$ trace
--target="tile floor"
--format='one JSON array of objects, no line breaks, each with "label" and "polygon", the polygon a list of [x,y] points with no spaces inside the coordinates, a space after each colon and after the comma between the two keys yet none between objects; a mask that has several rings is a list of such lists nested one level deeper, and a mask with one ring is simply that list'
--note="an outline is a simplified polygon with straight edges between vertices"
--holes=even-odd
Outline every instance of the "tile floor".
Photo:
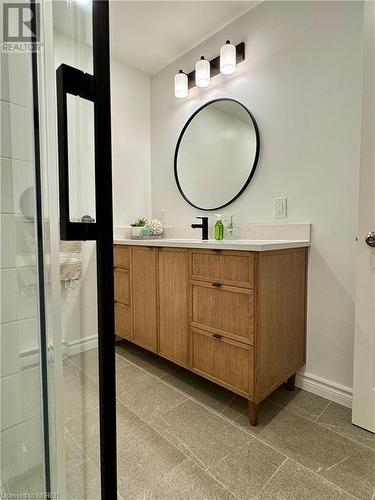
[{"label": "tile floor", "polygon": [[[299,389],[291,393],[284,388],[277,389],[261,406],[258,427],[249,426],[246,400],[173,364],[129,343],[123,342],[117,346],[116,364],[117,386],[118,481],[119,499],[201,500],[246,499],[330,500],[355,498],[375,500],[375,435],[351,425],[351,410]],[[77,500],[94,500],[99,498],[99,459],[97,361],[96,349],[66,359],[64,368],[65,388],[65,426],[67,498]],[[27,483],[18,485],[18,491],[30,487],[30,477]]]},{"label": "tile floor", "polygon": [[[119,495],[123,499],[199,500],[224,499],[294,499],[329,500],[357,498],[375,500],[375,435],[354,426],[350,423],[350,410],[334,403],[299,389],[291,393],[280,387],[261,406],[258,427],[249,426],[246,400],[173,364],[125,341],[117,346],[118,460]],[[97,499],[99,446],[98,440],[97,353],[93,350],[73,357],[65,362],[66,402],[66,455],[69,499]]]}]

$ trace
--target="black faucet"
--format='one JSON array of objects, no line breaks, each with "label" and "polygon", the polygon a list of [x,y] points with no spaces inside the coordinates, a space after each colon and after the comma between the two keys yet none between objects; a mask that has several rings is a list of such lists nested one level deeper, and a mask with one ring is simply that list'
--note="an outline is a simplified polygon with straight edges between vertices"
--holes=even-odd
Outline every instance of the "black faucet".
[{"label": "black faucet", "polygon": [[200,224],[191,224],[191,227],[194,228],[201,228],[202,230],[202,240],[208,240],[208,217],[197,217],[197,218],[202,220],[202,223]]}]

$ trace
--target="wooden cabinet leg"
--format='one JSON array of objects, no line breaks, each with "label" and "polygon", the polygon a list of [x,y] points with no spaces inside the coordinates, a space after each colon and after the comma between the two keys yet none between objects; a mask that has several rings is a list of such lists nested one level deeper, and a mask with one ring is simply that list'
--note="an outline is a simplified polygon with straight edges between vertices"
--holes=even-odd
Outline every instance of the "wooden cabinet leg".
[{"label": "wooden cabinet leg", "polygon": [[289,391],[293,391],[295,388],[295,384],[296,374],[293,374],[287,381],[287,388]]},{"label": "wooden cabinet leg", "polygon": [[259,404],[249,400],[248,404],[249,406],[248,411],[250,424],[253,426],[256,426],[257,424],[259,409]]}]

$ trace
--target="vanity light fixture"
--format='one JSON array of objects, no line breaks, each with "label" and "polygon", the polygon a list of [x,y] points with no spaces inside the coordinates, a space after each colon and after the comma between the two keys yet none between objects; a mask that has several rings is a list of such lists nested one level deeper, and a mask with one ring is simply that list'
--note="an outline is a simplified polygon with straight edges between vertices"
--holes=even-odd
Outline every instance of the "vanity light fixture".
[{"label": "vanity light fixture", "polygon": [[188,93],[188,78],[186,74],[180,69],[178,73],[175,76],[175,97],[179,98],[183,98],[187,97]]},{"label": "vanity light fixture", "polygon": [[201,88],[208,87],[210,84],[210,62],[205,59],[204,56],[201,56],[200,60],[196,62],[195,69],[195,82],[198,87],[203,87]]},{"label": "vanity light fixture", "polygon": [[227,40],[225,44],[221,47],[220,52],[220,72],[226,75],[233,74],[236,69],[236,47]]},{"label": "vanity light fixture", "polygon": [[209,61],[202,56],[195,66],[196,69],[187,74],[180,70],[178,74],[175,75],[175,96],[178,98],[182,98],[187,97],[189,89],[190,89],[196,86],[204,88],[210,85],[211,78],[220,73],[228,75],[233,74],[236,70],[236,65],[245,60],[245,43],[243,42],[236,45],[231,44],[229,40],[227,40],[226,44],[221,47],[220,51],[220,55]]}]

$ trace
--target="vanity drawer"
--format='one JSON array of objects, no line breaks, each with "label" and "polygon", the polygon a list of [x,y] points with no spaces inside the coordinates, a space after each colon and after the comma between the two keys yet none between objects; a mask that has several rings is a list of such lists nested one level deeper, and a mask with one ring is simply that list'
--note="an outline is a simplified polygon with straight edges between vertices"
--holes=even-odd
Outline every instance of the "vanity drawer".
[{"label": "vanity drawer", "polygon": [[126,339],[132,339],[131,316],[131,306],[117,302],[115,305],[115,333],[119,336]]},{"label": "vanity drawer", "polygon": [[192,360],[192,369],[196,372],[216,382],[245,396],[252,394],[253,361],[253,350],[251,346],[222,337],[218,338],[213,336],[214,334],[206,332],[193,328],[191,332]]},{"label": "vanity drawer", "polygon": [[224,285],[218,287],[206,282],[198,282],[192,282],[192,326],[198,327],[249,344],[253,344],[254,304],[254,291],[252,290]]},{"label": "vanity drawer", "polygon": [[124,303],[130,305],[130,271],[120,268],[115,268],[114,273],[114,297],[116,301]]},{"label": "vanity drawer", "polygon": [[118,246],[118,245],[114,247],[114,265],[115,267],[119,267],[127,269],[130,269],[130,248],[125,246]]},{"label": "vanity drawer", "polygon": [[216,282],[247,288],[254,288],[254,254],[249,252],[224,251],[220,250],[196,250],[192,252],[192,279],[197,280]]}]

